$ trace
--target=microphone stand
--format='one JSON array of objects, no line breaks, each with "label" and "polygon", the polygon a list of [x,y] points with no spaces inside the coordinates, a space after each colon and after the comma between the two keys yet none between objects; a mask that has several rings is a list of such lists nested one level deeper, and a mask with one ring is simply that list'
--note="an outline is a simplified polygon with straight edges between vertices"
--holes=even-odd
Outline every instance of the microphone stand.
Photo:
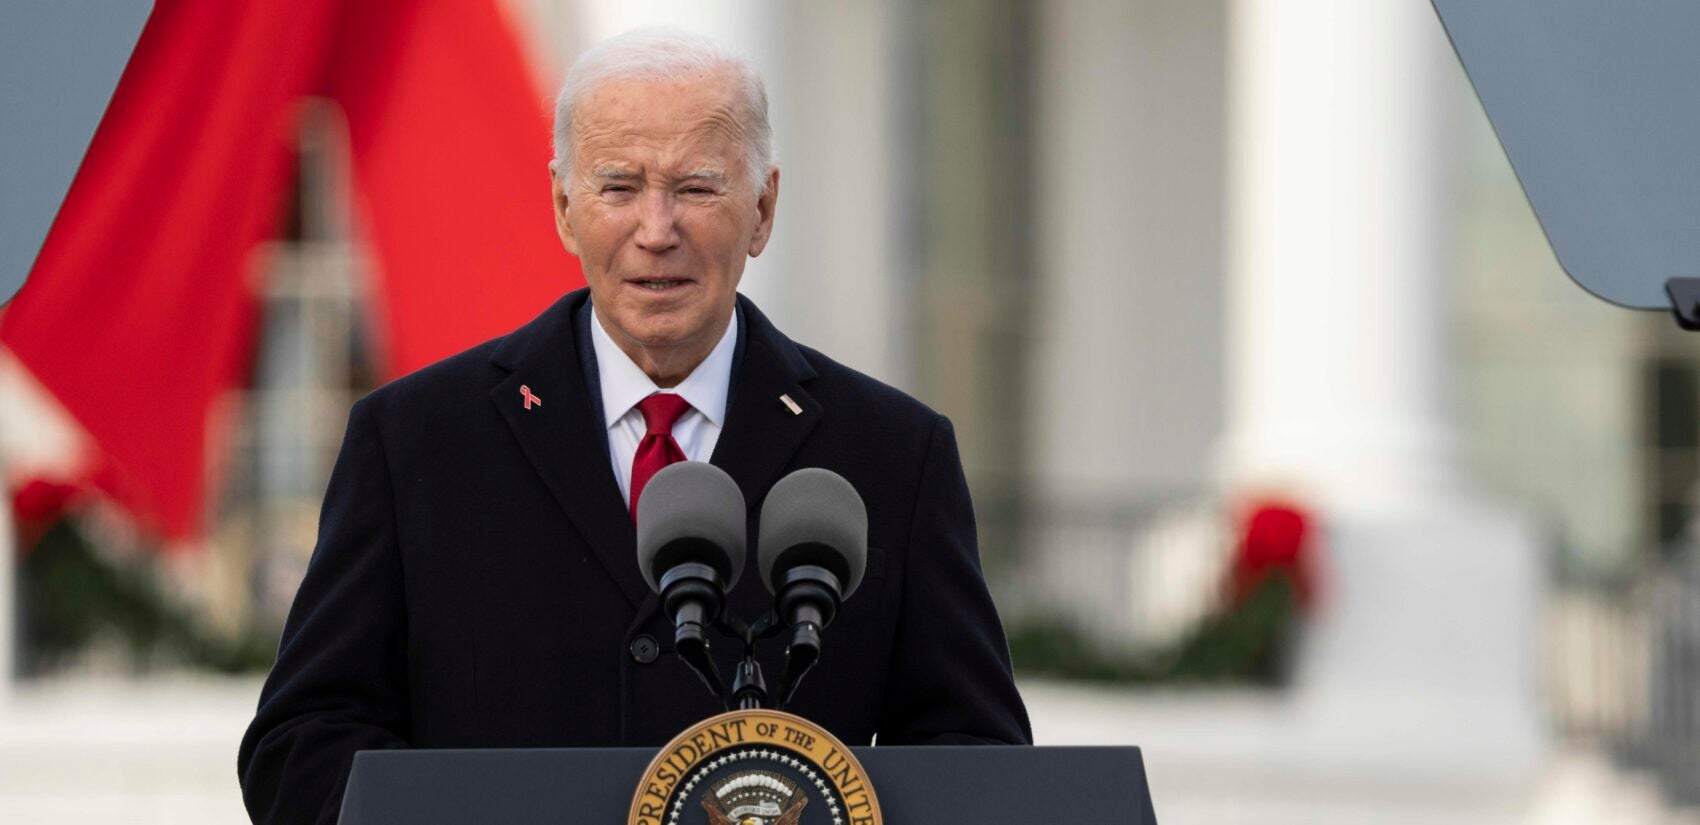
[{"label": "microphone stand", "polygon": [[[803,675],[818,657],[820,631],[813,624],[803,623],[795,627],[792,642],[787,645],[786,666],[781,678],[781,689],[777,695],[769,693],[760,662],[755,657],[756,642],[776,637],[787,629],[775,614],[771,613],[752,626],[736,616],[726,616],[713,626],[723,634],[742,642],[743,653],[729,690],[719,682],[717,669],[710,658],[704,666],[686,656],[686,662],[692,666],[722,701],[726,709],[756,709],[770,706],[770,699],[778,699],[771,706],[779,710],[789,701]],[[800,635],[813,639],[812,645],[804,645],[806,653],[798,653],[797,639]],[[706,643],[699,649],[706,659]]]},{"label": "microphone stand", "polygon": [[800,622],[794,626],[791,641],[787,644],[785,667],[780,679],[779,705],[781,709],[790,702],[796,689],[803,678],[819,658],[821,635],[819,626],[811,622]]},{"label": "microphone stand", "polygon": [[[675,638],[677,654],[694,670],[727,711],[770,707],[782,711],[790,702],[799,684],[819,659],[823,627],[830,622],[841,601],[837,577],[813,565],[801,567],[787,575],[787,588],[778,605],[753,625],[717,606],[724,603],[724,592],[717,592],[718,576],[705,565],[683,564],[663,577],[663,591],[669,595],[669,612],[675,599],[681,604]],[[778,636],[789,628],[791,633],[785,649],[785,663],[777,694],[770,694],[755,650],[757,642]],[[742,643],[742,656],[729,687],[723,681],[710,651],[707,629],[711,628]],[[711,622],[707,621],[709,613],[698,606],[705,603],[718,605],[711,610],[719,615]],[[788,626],[781,616],[781,611],[797,620]]]}]

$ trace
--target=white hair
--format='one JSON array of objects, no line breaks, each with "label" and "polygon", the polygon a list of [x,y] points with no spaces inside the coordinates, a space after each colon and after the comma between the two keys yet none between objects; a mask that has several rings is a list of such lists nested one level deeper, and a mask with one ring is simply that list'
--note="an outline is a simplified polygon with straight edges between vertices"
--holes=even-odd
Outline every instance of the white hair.
[{"label": "white hair", "polygon": [[748,60],[709,38],[672,27],[648,27],[636,29],[601,42],[582,54],[571,66],[556,101],[553,148],[560,176],[571,176],[574,111],[584,94],[602,83],[626,80],[674,80],[717,70],[730,72],[736,82],[740,125],[745,130],[747,176],[751,189],[761,193],[774,163],[773,140],[768,116],[765,84]]}]

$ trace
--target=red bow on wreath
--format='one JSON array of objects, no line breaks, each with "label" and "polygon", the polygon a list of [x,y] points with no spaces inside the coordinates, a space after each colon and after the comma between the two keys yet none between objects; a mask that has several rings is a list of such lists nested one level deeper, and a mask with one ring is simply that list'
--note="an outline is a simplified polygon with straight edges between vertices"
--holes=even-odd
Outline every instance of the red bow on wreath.
[{"label": "red bow on wreath", "polygon": [[1269,500],[1255,503],[1249,508],[1230,569],[1227,583],[1230,606],[1240,606],[1260,586],[1272,576],[1285,576],[1293,587],[1301,607],[1310,608],[1316,596],[1315,530],[1313,518],[1299,506],[1285,501]]}]

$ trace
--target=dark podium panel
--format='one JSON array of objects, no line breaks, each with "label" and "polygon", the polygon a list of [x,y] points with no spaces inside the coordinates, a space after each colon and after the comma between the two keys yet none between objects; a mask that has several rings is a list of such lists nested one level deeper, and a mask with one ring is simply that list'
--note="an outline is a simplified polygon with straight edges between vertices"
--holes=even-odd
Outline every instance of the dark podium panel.
[{"label": "dark podium panel", "polygon": [[[341,814],[340,825],[462,825],[469,822],[503,825],[623,825],[637,784],[655,749],[595,749],[368,751],[357,754]],[[888,825],[1091,823],[1095,825],[1151,825],[1156,822],[1139,749],[1132,747],[852,747],[872,782]]]}]

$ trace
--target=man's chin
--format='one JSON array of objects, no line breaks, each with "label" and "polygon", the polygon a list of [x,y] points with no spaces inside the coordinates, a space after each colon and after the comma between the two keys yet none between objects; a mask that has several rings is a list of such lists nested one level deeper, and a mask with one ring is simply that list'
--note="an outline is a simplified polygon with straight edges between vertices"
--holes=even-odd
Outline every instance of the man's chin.
[{"label": "man's chin", "polygon": [[683,323],[682,319],[668,318],[646,318],[623,326],[624,337],[631,343],[648,350],[665,351],[688,345],[696,336],[692,335],[697,326]]}]

